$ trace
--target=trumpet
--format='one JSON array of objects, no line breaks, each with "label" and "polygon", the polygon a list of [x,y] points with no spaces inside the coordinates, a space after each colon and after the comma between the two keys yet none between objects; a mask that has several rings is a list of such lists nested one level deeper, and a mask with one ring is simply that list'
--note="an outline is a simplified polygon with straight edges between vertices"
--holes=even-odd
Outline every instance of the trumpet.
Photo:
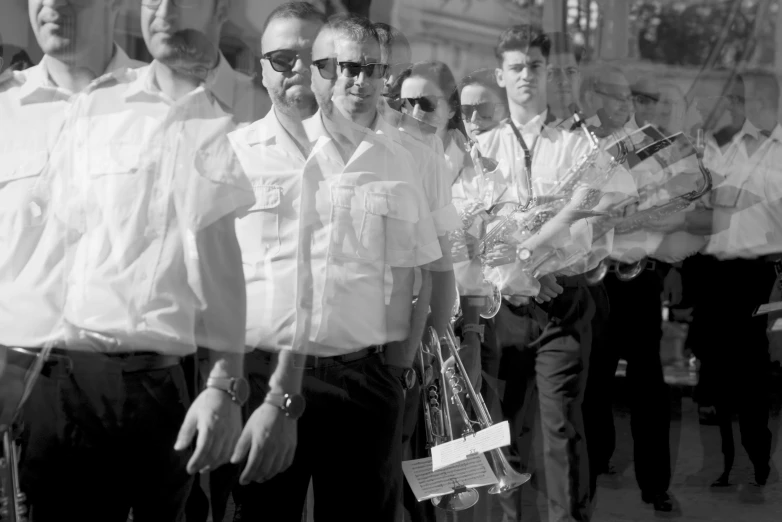
[{"label": "trumpet", "polygon": [[[460,355],[456,338],[451,325],[447,325],[445,333],[442,339],[448,347],[451,355],[450,359],[443,363],[442,374],[451,391],[451,402],[456,408],[464,423],[465,427],[462,436],[470,435],[475,433],[474,426],[484,429],[491,427],[493,423],[488,409],[480,393],[476,392],[470,380]],[[499,482],[489,489],[489,494],[499,494],[519,487],[530,480],[531,474],[515,472],[500,449],[490,450],[494,470]],[[462,396],[469,401],[478,419],[474,421],[468,413]],[[440,340],[432,343],[440,353]],[[437,335],[432,327],[429,334],[436,340]]]},{"label": "trumpet", "polygon": [[[0,346],[0,434],[2,434],[2,457],[0,461],[0,519],[4,522],[27,522],[26,495],[21,491],[18,467],[20,450],[15,440],[16,422],[22,408],[29,396],[51,350],[51,346],[47,346],[40,352],[33,352],[20,348],[11,348]],[[24,367],[20,366],[13,360],[16,355],[27,361]]]},{"label": "trumpet", "polygon": [[[418,370],[422,380],[422,389],[421,398],[423,407],[426,439],[428,449],[443,443],[453,440],[453,432],[448,404],[450,399],[450,391],[446,385],[443,372],[444,362],[441,349],[436,335],[430,335],[431,339],[429,349],[425,343],[421,343],[417,359]],[[472,507],[479,501],[479,492],[474,488],[456,488],[454,492],[436,497],[430,500],[434,506],[445,511],[462,511]],[[424,360],[424,355],[432,356],[436,371],[428,371],[433,367],[428,367]],[[430,332],[434,331],[430,326]]]}]

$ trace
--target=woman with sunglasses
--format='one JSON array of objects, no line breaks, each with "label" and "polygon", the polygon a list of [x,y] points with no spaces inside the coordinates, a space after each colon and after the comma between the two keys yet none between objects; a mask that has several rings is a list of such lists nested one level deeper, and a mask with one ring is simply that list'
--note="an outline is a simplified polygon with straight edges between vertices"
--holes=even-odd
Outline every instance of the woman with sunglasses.
[{"label": "woman with sunglasses", "polygon": [[508,109],[504,94],[497,84],[494,71],[490,69],[480,69],[465,77],[460,84],[461,114],[469,139],[476,140],[478,135],[494,128],[509,116]]},{"label": "woman with sunglasses", "polygon": [[[457,84],[448,66],[440,62],[418,62],[400,76],[401,88],[402,112],[435,128],[435,134],[442,142],[446,162],[452,185],[453,202],[459,211],[466,229],[470,228],[466,222],[481,223],[475,217],[483,205],[482,176],[477,175],[461,115],[460,99]],[[462,229],[450,233],[455,275],[459,292],[462,315],[461,335],[465,349],[460,352],[472,382],[477,388],[481,372],[481,341],[485,339],[484,332],[486,321],[481,319],[480,313],[488,307],[488,298],[492,290],[484,281],[481,263],[476,251],[477,243],[475,236]]]}]

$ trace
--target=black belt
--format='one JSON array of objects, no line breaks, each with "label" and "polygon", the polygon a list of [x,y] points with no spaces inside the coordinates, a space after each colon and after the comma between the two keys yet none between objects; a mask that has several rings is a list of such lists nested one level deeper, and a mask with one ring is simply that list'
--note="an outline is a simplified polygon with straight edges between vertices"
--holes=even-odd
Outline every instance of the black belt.
[{"label": "black belt", "polygon": [[[98,363],[103,364],[107,363],[120,366],[122,373],[129,373],[146,372],[169,368],[180,364],[182,360],[180,356],[160,354],[153,352],[132,352],[112,353],[73,351],[58,349],[52,349],[44,365],[44,371],[50,371],[55,368],[71,372],[75,366],[86,365]],[[24,367],[28,367],[41,352],[40,348],[33,349],[16,347],[8,347],[8,363]]]},{"label": "black belt", "polygon": [[[352,362],[369,357],[373,355],[385,353],[385,345],[375,345],[351,353],[337,356],[322,357],[310,355],[297,354],[295,358],[294,367],[301,369],[314,369],[320,367],[341,363]],[[260,350],[254,350],[253,355],[261,358],[262,362],[271,363],[276,359],[277,353]]]}]

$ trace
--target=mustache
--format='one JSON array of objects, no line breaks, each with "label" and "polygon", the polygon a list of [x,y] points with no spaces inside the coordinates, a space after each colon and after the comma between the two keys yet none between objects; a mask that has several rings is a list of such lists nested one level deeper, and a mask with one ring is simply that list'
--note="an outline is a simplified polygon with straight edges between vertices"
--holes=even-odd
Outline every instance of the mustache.
[{"label": "mustache", "polygon": [[199,62],[210,61],[216,59],[218,52],[217,46],[213,44],[203,32],[192,29],[186,29],[170,33],[163,28],[159,29],[153,26],[153,32],[169,33],[169,44],[175,51],[179,55]]}]

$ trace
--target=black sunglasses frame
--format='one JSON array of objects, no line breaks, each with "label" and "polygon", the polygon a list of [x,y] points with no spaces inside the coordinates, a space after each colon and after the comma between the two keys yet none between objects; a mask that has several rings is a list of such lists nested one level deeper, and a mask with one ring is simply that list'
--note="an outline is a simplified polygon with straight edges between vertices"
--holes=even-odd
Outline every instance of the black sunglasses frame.
[{"label": "black sunglasses frame", "polygon": [[340,71],[345,77],[352,78],[358,77],[362,71],[367,78],[378,79],[385,77],[389,68],[388,64],[378,63],[371,63],[361,64],[356,62],[342,61],[341,62],[337,62],[340,67]]},{"label": "black sunglasses frame", "polygon": [[484,102],[482,103],[470,105],[466,104],[461,104],[460,109],[461,113],[464,120],[470,120],[475,112],[477,112],[479,117],[483,119],[489,119],[493,118],[496,112],[497,104],[490,102]]},{"label": "black sunglasses frame", "polygon": [[[262,55],[261,59],[269,62],[273,70],[277,72],[284,73],[291,72],[295,66],[297,61],[300,60],[306,65],[310,62],[311,50],[298,51],[289,49],[279,49],[265,53]],[[282,68],[278,68],[279,63],[272,59],[274,54],[279,54],[282,53],[292,56],[292,60],[288,60],[283,66]]]},{"label": "black sunglasses frame", "polygon": [[430,113],[434,112],[437,108],[438,103],[440,99],[433,100],[427,97],[420,97],[418,98],[402,98],[403,103],[408,105],[411,109],[418,105],[424,113]]}]

